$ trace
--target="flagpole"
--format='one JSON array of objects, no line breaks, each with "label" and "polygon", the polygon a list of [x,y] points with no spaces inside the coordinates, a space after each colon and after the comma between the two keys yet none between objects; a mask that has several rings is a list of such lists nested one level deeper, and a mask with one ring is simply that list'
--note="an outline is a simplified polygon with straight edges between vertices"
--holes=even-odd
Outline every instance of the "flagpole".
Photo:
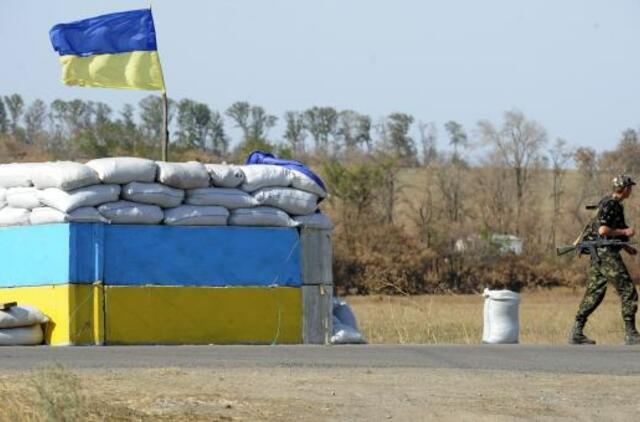
[{"label": "flagpole", "polygon": [[[168,101],[166,91],[166,86],[164,82],[164,76],[162,73],[163,85],[164,89],[163,89],[161,94],[162,104],[162,138],[161,157],[162,161],[168,161],[169,147],[169,141],[168,118]],[[149,10],[152,10],[152,1],[148,0],[148,6]]]}]

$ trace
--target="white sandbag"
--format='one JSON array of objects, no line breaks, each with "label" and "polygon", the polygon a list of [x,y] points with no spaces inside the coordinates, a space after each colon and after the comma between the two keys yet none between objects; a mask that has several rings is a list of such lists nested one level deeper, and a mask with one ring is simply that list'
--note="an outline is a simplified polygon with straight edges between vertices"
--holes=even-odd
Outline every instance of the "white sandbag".
[{"label": "white sandbag", "polygon": [[317,229],[329,230],[333,229],[333,224],[330,218],[325,214],[318,212],[308,215],[297,216],[292,218],[297,222],[303,227]]},{"label": "white sandbag", "polygon": [[2,187],[0,187],[0,203],[6,203],[7,190],[9,189]]},{"label": "white sandbag", "polygon": [[31,325],[47,323],[50,320],[40,310],[35,307],[28,305],[18,305],[12,307],[5,311],[0,311],[0,329],[30,326]]},{"label": "white sandbag", "polygon": [[346,301],[343,300],[336,297],[333,297],[332,310],[333,316],[339,320],[341,324],[352,328],[359,331],[355,315]]},{"label": "white sandbag", "polygon": [[6,206],[0,210],[0,226],[11,226],[30,225],[29,218],[31,211],[27,209],[21,208],[15,208]]},{"label": "white sandbag", "polygon": [[253,207],[259,205],[259,202],[251,195],[239,189],[229,188],[202,188],[187,191],[186,203],[194,205],[212,205],[224,207],[228,209],[247,208]]},{"label": "white sandbag", "polygon": [[21,346],[38,345],[43,343],[44,337],[42,328],[39,324],[30,326],[14,328],[0,329],[0,346]]},{"label": "white sandbag", "polygon": [[162,162],[157,162],[158,168],[157,181],[164,184],[177,188],[184,189],[193,189],[207,187],[210,185],[210,177],[208,172],[204,165],[198,162],[193,161],[184,163]]},{"label": "white sandbag", "polygon": [[290,186],[292,179],[292,172],[287,168],[275,165],[256,164],[250,165],[239,166],[244,174],[245,180],[241,186],[241,189],[248,192],[253,192],[264,187],[285,187]]},{"label": "white sandbag", "polygon": [[10,164],[6,164],[0,165],[0,187],[8,188],[13,187],[28,187],[32,186],[31,175],[32,167],[32,163],[12,163]]},{"label": "white sandbag", "polygon": [[30,213],[29,220],[31,225],[54,224],[71,222],[86,223],[109,223],[109,220],[102,216],[95,207],[81,207],[67,213],[58,210],[50,207],[42,207],[38,208],[34,208]]},{"label": "white sandbag", "polygon": [[245,178],[241,168],[233,165],[219,164],[204,164],[209,173],[213,185],[218,187],[235,188],[241,185]]},{"label": "white sandbag", "polygon": [[95,171],[102,182],[110,184],[125,184],[133,182],[145,182],[150,183],[155,181],[157,169],[157,165],[154,161],[142,158],[132,157],[110,157],[91,160],[85,164],[90,167]]},{"label": "white sandbag", "polygon": [[39,199],[39,190],[32,187],[16,187],[7,189],[6,198],[7,205],[16,208],[31,209],[42,206],[42,205]]},{"label": "white sandbag", "polygon": [[71,190],[91,185],[99,184],[100,180],[94,170],[86,165],[74,162],[52,162],[48,163],[44,163],[33,168],[31,172],[31,178],[34,185],[37,189],[56,188],[64,190]]},{"label": "white sandbag", "polygon": [[337,345],[342,344],[364,344],[367,342],[361,332],[354,328],[343,324],[341,322],[338,318],[334,316],[333,319],[333,328],[332,335],[330,340],[331,344]]},{"label": "white sandbag", "polygon": [[519,343],[519,312],[520,294],[507,290],[493,290],[485,289],[482,296],[485,298],[484,307],[484,321],[482,342],[491,344],[506,343]]},{"label": "white sandbag", "polygon": [[275,207],[283,210],[292,215],[307,215],[312,213],[316,210],[318,201],[318,196],[312,193],[291,188],[281,187],[265,187],[253,193],[254,198],[262,205]]},{"label": "white sandbag", "polygon": [[182,203],[185,194],[184,190],[175,188],[158,183],[149,183],[133,182],[124,186],[122,192],[122,197],[127,200],[135,202],[150,204],[159,206],[163,208],[177,207]]},{"label": "white sandbag", "polygon": [[227,221],[229,216],[229,212],[226,208],[218,206],[183,205],[178,207],[165,210],[165,214],[164,223],[168,225],[211,225],[220,226],[227,225]]},{"label": "white sandbag", "polygon": [[162,209],[156,205],[142,204],[123,200],[104,204],[98,207],[98,211],[106,218],[114,224],[157,224],[161,222],[164,216]]},{"label": "white sandbag", "polygon": [[291,170],[292,177],[291,182],[291,187],[316,194],[319,198],[324,198],[327,196],[327,192],[316,182],[305,174],[296,170],[292,169]]},{"label": "white sandbag", "polygon": [[68,213],[80,207],[90,207],[109,202],[118,201],[121,188],[116,184],[98,184],[68,191],[57,188],[49,188],[39,192],[39,199],[42,204],[59,210],[65,213]]},{"label": "white sandbag", "polygon": [[262,226],[285,227],[295,227],[299,224],[293,220],[283,211],[275,208],[263,206],[252,208],[243,208],[232,210],[228,222],[229,225],[240,226]]}]

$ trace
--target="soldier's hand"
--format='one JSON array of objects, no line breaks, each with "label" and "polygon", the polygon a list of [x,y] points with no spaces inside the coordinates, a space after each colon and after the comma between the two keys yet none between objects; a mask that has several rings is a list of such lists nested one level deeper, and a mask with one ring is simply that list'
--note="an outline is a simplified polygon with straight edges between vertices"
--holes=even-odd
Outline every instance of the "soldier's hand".
[{"label": "soldier's hand", "polygon": [[625,234],[623,234],[629,237],[633,237],[635,233],[635,230],[633,228],[630,227],[625,229],[624,228]]},{"label": "soldier's hand", "polygon": [[631,255],[635,255],[638,253],[637,249],[629,245],[624,245],[623,248],[627,253]]}]

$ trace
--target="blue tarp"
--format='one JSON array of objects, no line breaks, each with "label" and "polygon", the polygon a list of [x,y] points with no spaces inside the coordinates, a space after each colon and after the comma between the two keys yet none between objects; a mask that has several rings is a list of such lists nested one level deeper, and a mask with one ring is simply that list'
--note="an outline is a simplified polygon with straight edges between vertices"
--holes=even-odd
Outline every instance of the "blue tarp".
[{"label": "blue tarp", "polygon": [[322,180],[304,164],[298,161],[294,160],[281,159],[270,153],[261,151],[252,151],[247,158],[245,164],[265,164],[278,165],[303,173],[317,183],[322,189],[326,191],[326,188]]}]

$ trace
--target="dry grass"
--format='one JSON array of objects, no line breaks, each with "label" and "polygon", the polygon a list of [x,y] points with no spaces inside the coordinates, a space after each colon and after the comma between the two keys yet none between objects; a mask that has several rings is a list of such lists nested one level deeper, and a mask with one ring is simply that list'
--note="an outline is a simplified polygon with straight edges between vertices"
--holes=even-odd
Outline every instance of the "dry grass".
[{"label": "dry grass", "polygon": [[[483,318],[483,298],[479,295],[423,295],[419,296],[354,296],[346,298],[356,314],[361,329],[370,343],[407,344],[435,344],[449,343],[472,344],[481,342]],[[583,291],[564,288],[522,293],[522,302],[520,306],[520,342],[531,344],[565,344]],[[585,332],[601,344],[620,344],[623,340],[623,334],[619,300],[614,290],[611,288],[602,304],[590,319]]]}]

